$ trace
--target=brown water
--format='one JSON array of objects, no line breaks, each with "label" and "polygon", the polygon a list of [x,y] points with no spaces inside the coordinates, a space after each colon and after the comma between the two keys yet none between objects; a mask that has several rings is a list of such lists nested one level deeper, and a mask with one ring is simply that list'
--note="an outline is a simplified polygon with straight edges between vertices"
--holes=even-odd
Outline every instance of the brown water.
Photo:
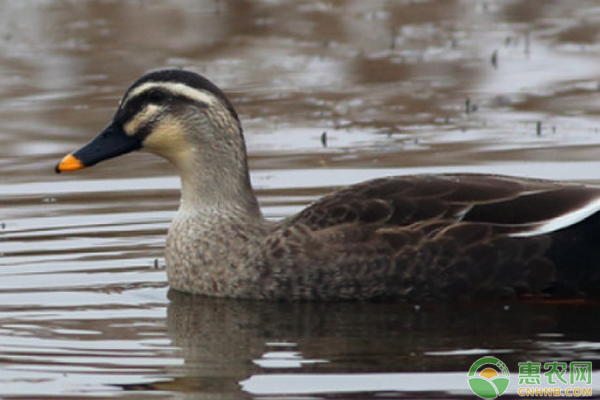
[{"label": "brown water", "polygon": [[[60,157],[88,140],[109,121],[123,90],[143,72],[165,66],[190,68],[208,76],[231,95],[246,129],[253,181],[267,217],[283,218],[337,186],[383,175],[451,171],[491,172],[600,183],[600,39],[600,5],[594,1],[357,1],[46,1],[0,2],[0,380],[0,397],[13,398],[340,398],[472,396],[465,380],[470,365],[481,356],[494,353],[512,369],[510,392],[516,394],[518,361],[600,360],[600,307],[592,304],[283,304],[197,299],[168,293],[162,259],[165,233],[178,202],[178,179],[166,162],[142,153],[115,159],[79,173],[57,176],[52,170]],[[594,372],[594,393],[600,393],[600,374]]]}]

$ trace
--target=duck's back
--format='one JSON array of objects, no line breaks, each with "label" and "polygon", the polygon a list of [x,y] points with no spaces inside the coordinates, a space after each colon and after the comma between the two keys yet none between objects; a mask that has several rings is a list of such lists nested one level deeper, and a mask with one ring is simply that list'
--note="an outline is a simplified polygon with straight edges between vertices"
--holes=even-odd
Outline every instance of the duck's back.
[{"label": "duck's back", "polygon": [[581,185],[570,185],[547,181],[500,176],[466,174],[462,175],[423,175],[377,179],[352,186],[319,200],[300,213],[283,221],[264,241],[260,253],[245,267],[256,270],[248,297],[278,299],[350,299],[399,298],[416,300],[438,298],[517,296],[530,294],[597,295],[600,284],[600,216],[600,189]]}]

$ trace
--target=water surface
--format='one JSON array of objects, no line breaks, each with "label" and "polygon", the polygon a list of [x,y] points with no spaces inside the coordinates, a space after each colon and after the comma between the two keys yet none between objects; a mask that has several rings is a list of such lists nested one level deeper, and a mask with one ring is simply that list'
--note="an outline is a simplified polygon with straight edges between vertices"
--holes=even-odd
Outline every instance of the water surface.
[{"label": "water surface", "polygon": [[[267,218],[285,218],[336,187],[379,176],[432,172],[486,172],[600,183],[599,153],[600,9],[595,1],[366,1],[121,1],[38,1],[0,2],[0,354],[0,395],[4,398],[360,398],[472,396],[466,383],[466,373],[474,360],[491,353],[507,363],[513,377],[509,392],[516,396],[518,362],[591,360],[596,367],[600,354],[599,306],[587,303],[551,304],[534,302],[458,304],[320,303],[278,304],[197,298],[168,292],[162,258],[166,230],[178,204],[179,179],[164,161],[142,153],[128,155],[77,173],[56,176],[52,168],[63,155],[87,141],[108,122],[124,89],[143,72],[161,67],[184,67],[203,73],[224,89],[235,103],[246,131],[253,182]],[[593,389],[600,394],[600,375],[595,371]]]}]

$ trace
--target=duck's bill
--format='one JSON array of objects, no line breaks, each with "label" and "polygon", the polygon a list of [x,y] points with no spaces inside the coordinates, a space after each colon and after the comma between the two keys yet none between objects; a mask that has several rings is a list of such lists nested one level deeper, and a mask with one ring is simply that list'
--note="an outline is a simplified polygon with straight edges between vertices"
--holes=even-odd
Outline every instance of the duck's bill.
[{"label": "duck's bill", "polygon": [[141,148],[141,143],[140,139],[134,136],[129,136],[119,127],[112,123],[87,144],[78,150],[65,156],[56,167],[56,172],[72,171],[77,170],[94,165],[97,163]]}]

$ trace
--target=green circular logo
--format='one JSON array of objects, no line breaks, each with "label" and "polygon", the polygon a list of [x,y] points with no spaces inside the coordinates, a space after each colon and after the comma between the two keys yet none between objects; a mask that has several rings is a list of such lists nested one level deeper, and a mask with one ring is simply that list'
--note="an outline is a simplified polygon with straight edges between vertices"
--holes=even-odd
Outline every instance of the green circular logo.
[{"label": "green circular logo", "polygon": [[502,361],[494,357],[488,356],[475,361],[468,372],[468,382],[471,389],[474,393],[481,398],[488,399],[492,399],[496,398],[504,393],[508,387],[510,379],[510,374],[508,369]]}]

